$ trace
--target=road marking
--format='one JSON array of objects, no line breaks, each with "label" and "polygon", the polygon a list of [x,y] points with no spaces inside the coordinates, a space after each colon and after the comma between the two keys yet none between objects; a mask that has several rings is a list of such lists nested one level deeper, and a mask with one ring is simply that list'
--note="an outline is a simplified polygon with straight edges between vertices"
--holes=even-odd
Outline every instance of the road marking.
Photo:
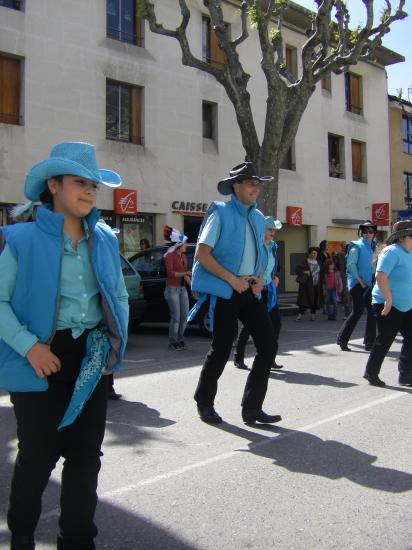
[{"label": "road marking", "polygon": [[[289,432],[264,439],[264,440],[252,443],[250,445],[241,447],[235,450],[225,452],[207,459],[190,464],[140,481],[136,483],[126,485],[116,489],[108,491],[99,496],[99,500],[104,500],[108,501],[112,498],[135,490],[141,487],[155,484],[178,476],[187,472],[207,466],[233,457],[242,451],[247,451],[267,445],[275,441],[279,441],[292,436],[297,432],[304,432],[329,423],[341,418],[346,417],[404,396],[410,394],[406,393],[397,392],[395,393],[378,399],[368,403],[331,416],[327,418],[305,425],[299,428],[293,429]],[[59,511],[55,509],[49,512],[42,514],[40,520],[44,521],[59,516]],[[0,524],[0,536],[8,535],[8,531],[6,523]]]}]

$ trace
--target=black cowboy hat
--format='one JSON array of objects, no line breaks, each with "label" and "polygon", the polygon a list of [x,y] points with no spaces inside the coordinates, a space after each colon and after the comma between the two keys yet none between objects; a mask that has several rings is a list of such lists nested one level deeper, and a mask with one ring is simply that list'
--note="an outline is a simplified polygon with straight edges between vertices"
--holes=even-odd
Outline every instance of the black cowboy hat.
[{"label": "black cowboy hat", "polygon": [[273,180],[273,176],[266,176],[262,177],[257,174],[257,168],[253,162],[243,162],[233,168],[230,172],[230,177],[222,180],[218,182],[217,188],[219,192],[223,195],[230,195],[233,191],[233,184],[241,182],[244,180],[249,180],[249,179],[261,181],[269,181]]},{"label": "black cowboy hat", "polygon": [[373,233],[377,233],[377,225],[373,224],[374,223],[370,220],[366,220],[366,221],[358,225],[358,235],[359,235],[364,232],[368,229],[371,229],[375,232]]}]

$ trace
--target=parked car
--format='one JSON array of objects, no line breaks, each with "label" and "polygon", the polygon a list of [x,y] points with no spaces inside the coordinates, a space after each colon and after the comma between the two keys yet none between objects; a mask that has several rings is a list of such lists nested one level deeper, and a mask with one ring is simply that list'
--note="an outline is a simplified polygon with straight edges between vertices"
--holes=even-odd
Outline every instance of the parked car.
[{"label": "parked car", "polygon": [[132,330],[136,329],[142,319],[147,308],[147,301],[144,299],[143,288],[140,274],[137,272],[126,258],[120,254],[120,259],[121,267],[127,291],[129,295],[129,328]]},{"label": "parked car", "polygon": [[[128,258],[135,270],[141,274],[143,285],[144,297],[147,302],[147,308],[143,320],[147,322],[168,322],[170,317],[168,305],[164,297],[164,293],[166,281],[166,272],[165,263],[163,255],[167,250],[167,246],[151,247]],[[193,323],[197,324],[201,333],[206,336],[211,336],[209,324],[208,304],[205,304],[200,310]],[[196,244],[188,244],[186,255],[188,263],[188,269],[191,270],[194,258]],[[189,299],[190,307],[194,306],[195,300],[189,290]]]}]

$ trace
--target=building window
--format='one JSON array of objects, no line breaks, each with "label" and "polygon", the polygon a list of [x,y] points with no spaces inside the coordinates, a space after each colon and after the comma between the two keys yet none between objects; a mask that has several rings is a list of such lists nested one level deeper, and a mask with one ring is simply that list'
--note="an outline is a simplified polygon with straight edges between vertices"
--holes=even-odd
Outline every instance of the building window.
[{"label": "building window", "polygon": [[404,198],[405,206],[408,208],[412,208],[412,173],[409,173],[405,172],[404,175]]},{"label": "building window", "polygon": [[321,79],[321,89],[326,91],[327,92],[331,93],[331,74],[328,75]]},{"label": "building window", "polygon": [[142,47],[144,44],[144,35],[143,37],[144,22],[141,18],[137,16],[136,4],[136,0],[107,0],[107,36],[114,39],[133,44]]},{"label": "building window", "polygon": [[298,76],[297,63],[297,48],[287,45],[285,51],[285,59],[286,69],[290,76],[295,80],[296,80]]},{"label": "building window", "polygon": [[295,151],[294,144],[292,144],[287,151],[282,160],[280,164],[280,168],[282,169],[289,170],[296,170],[295,157]]},{"label": "building window", "polygon": [[358,182],[367,183],[366,158],[366,144],[358,141],[352,140],[351,144],[352,154],[352,180]]},{"label": "building window", "polygon": [[106,86],[106,139],[130,142],[141,145],[143,141],[141,129],[141,119],[142,111],[141,102],[142,90],[141,88],[112,81],[107,81]]},{"label": "building window", "polygon": [[23,0],[0,0],[0,6],[2,6],[17,10],[22,10],[23,8]]},{"label": "building window", "polygon": [[344,169],[344,138],[341,136],[330,134],[328,134],[328,151],[329,173],[329,177],[341,178],[345,178]]},{"label": "building window", "polygon": [[217,135],[217,130],[216,132],[217,124],[217,104],[203,101],[202,104],[202,134],[203,138],[210,139],[216,139]]},{"label": "building window", "polygon": [[20,101],[21,79],[21,59],[0,55],[0,122],[8,124],[13,124],[18,125],[22,123],[22,118],[20,115]]},{"label": "building window", "polygon": [[347,72],[345,75],[345,88],[346,110],[356,114],[361,115],[363,111],[362,98],[362,77],[358,75],[351,73]]},{"label": "building window", "polygon": [[[211,25],[211,21],[208,17],[204,16],[202,18],[202,60],[218,68],[222,68],[225,63],[225,54],[219,47],[216,34]],[[230,33],[230,26],[226,23],[226,32]]]},{"label": "building window", "polygon": [[412,154],[412,119],[407,116],[408,115],[403,115],[402,117],[403,139],[403,152],[410,154]]}]

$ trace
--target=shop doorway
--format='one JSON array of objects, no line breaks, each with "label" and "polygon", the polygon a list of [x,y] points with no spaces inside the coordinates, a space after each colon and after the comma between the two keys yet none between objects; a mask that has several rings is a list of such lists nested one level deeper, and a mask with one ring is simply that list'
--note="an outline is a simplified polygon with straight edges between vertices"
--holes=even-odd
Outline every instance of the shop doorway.
[{"label": "shop doorway", "polygon": [[196,243],[197,241],[199,230],[204,217],[199,216],[184,216],[184,228],[183,232],[188,238],[188,243]]}]

